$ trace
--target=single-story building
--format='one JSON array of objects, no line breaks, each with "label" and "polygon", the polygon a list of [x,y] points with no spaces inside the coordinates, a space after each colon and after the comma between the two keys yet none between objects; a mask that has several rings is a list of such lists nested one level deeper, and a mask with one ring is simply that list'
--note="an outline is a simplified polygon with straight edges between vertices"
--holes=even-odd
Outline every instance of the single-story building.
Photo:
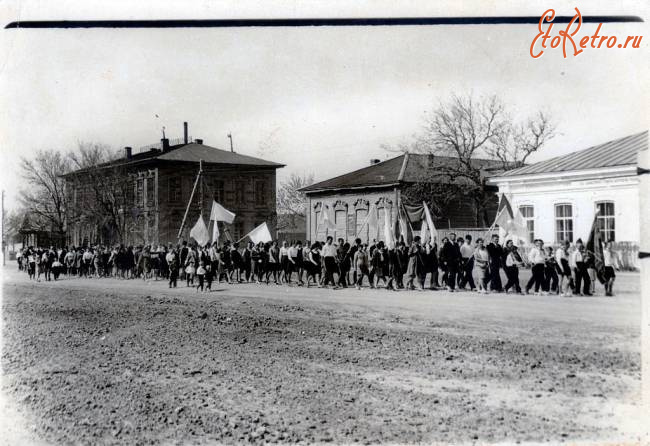
[{"label": "single-story building", "polygon": [[[307,203],[306,235],[309,241],[324,240],[327,235],[351,241],[357,236],[365,242],[374,239],[383,240],[383,227],[386,216],[395,222],[399,203],[420,204],[426,200],[432,208],[434,224],[438,229],[486,227],[490,225],[494,219],[498,203],[497,190],[495,186],[488,185],[487,203],[479,208],[470,200],[458,199],[441,206],[446,189],[466,186],[461,176],[451,179],[446,168],[459,162],[457,158],[424,154],[405,153],[384,161],[372,160],[369,166],[305,187],[300,191],[305,194]],[[485,159],[473,159],[472,163],[483,179],[494,174],[495,169],[501,169],[501,163]],[[322,213],[325,209],[334,219],[335,229],[327,229],[323,223]],[[368,212],[376,207],[378,217],[376,225],[364,225]],[[437,194],[428,192],[427,185],[436,185]],[[418,197],[417,203],[413,197]]]},{"label": "single-story building", "polygon": [[619,242],[625,242],[638,247],[640,236],[639,213],[639,180],[637,174],[637,153],[648,146],[648,131],[639,133],[610,141],[582,150],[573,151],[569,154],[504,172],[489,179],[489,183],[498,187],[499,192],[507,196],[514,207],[518,209],[527,223],[530,241],[539,238],[550,244],[556,244],[567,240],[574,243],[580,237],[584,242],[588,239],[593,221],[598,210],[598,222],[607,239]]}]

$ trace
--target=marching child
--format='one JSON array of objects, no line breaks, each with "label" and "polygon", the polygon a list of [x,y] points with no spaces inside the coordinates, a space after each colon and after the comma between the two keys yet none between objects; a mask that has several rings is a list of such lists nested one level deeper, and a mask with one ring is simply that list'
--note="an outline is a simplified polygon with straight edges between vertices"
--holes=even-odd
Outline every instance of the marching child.
[{"label": "marching child", "polygon": [[199,266],[196,270],[196,275],[198,279],[197,292],[199,291],[204,292],[204,282],[206,271],[205,265],[203,261],[199,262]]},{"label": "marching child", "polygon": [[214,275],[211,264],[207,263],[205,266],[205,270],[206,292],[212,291],[211,290],[211,288]]}]

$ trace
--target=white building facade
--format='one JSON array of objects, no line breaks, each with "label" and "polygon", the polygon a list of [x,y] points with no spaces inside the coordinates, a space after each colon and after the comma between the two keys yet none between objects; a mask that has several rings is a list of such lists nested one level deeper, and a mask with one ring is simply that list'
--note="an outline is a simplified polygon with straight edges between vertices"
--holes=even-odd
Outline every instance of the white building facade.
[{"label": "white building facade", "polygon": [[498,187],[500,192],[506,195],[514,208],[518,209],[527,222],[529,241],[539,238],[550,244],[557,244],[567,240],[573,243],[580,237],[586,243],[596,214],[601,230],[605,232],[605,237],[618,243],[625,242],[638,246],[640,238],[639,209],[639,179],[637,175],[637,155],[640,149],[648,146],[648,132],[643,132],[559,157],[513,170],[488,180]]}]

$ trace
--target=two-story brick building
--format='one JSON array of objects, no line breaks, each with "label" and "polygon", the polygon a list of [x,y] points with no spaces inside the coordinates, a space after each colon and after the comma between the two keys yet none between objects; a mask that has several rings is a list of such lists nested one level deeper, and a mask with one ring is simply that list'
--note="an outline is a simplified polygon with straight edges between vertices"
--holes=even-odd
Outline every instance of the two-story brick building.
[{"label": "two-story brick building", "polygon": [[[233,239],[237,240],[260,223],[267,222],[273,232],[276,213],[276,170],[284,165],[205,145],[202,140],[186,141],[172,146],[166,138],[159,145],[135,154],[130,147],[126,147],[122,158],[97,167],[75,171],[65,175],[68,201],[67,212],[67,242],[77,246],[86,243],[123,243],[132,244],[177,242],[179,229],[202,161],[203,173],[197,187],[181,238],[188,241],[190,229],[202,212],[207,224],[213,199],[236,214],[235,221],[221,230],[222,238],[227,231]],[[120,200],[119,209],[112,210],[115,216],[91,211],[98,208],[97,201],[108,195],[112,197],[122,193],[123,199],[113,198],[109,206]],[[115,186],[123,188],[116,192]]]}]

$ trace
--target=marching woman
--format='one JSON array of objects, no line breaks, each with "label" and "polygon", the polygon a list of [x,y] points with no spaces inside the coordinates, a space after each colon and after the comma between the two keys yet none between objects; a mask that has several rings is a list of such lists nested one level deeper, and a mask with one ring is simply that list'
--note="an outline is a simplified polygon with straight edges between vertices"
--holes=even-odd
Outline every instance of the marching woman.
[{"label": "marching woman", "polygon": [[64,262],[66,269],[66,275],[69,277],[75,274],[75,250],[74,245],[71,250],[67,252],[64,258]]},{"label": "marching woman", "polygon": [[313,279],[315,284],[318,285],[321,280],[321,268],[320,245],[318,242],[315,242],[308,251],[308,255],[304,263],[304,268],[306,272],[306,283],[308,288],[310,284],[310,279]]},{"label": "marching woman", "polygon": [[616,269],[620,268],[620,265],[617,254],[613,249],[611,240],[604,244],[603,251],[603,259],[604,269],[603,273],[605,292],[605,296],[613,296],[613,285],[616,277],[615,270]]},{"label": "marching woman", "polygon": [[570,241],[565,241],[563,245],[556,250],[555,257],[557,266],[556,266],[559,277],[559,282],[558,289],[561,297],[570,297],[572,293],[572,286],[573,280],[569,261],[570,257],[569,251],[570,245]]},{"label": "marching woman", "polygon": [[280,257],[281,272],[280,281],[287,284],[290,283],[290,276],[291,276],[289,264],[289,250],[287,242],[283,241],[281,247],[279,251]]},{"label": "marching woman", "polygon": [[186,286],[189,287],[194,285],[194,276],[196,272],[196,267],[198,260],[196,250],[191,246],[188,250],[185,266],[186,282]]},{"label": "marching woman", "polygon": [[322,260],[324,264],[325,268],[325,276],[323,282],[323,287],[327,287],[331,283],[334,289],[339,289],[334,279],[334,273],[337,269],[337,260],[336,262],[337,251],[336,247],[333,243],[333,236],[327,236],[325,245],[322,248]]},{"label": "marching woman", "polygon": [[[545,277],[544,275],[546,262],[545,253],[543,249],[543,241],[539,239],[534,240],[535,246],[531,250],[528,257],[532,265],[532,275],[526,287],[526,294],[529,294],[534,284],[535,289],[535,293],[539,293],[545,282]],[[546,294],[548,293],[544,292],[542,293]]]},{"label": "marching woman", "polygon": [[278,276],[280,261],[279,257],[280,251],[277,245],[277,241],[273,241],[268,251],[268,260],[266,276],[266,280],[267,286],[269,283],[269,279],[272,274],[274,281],[275,285],[279,285]]},{"label": "marching woman", "polygon": [[28,276],[30,280],[36,278],[36,269],[38,254],[32,249],[34,248],[29,248],[27,252],[27,266]]},{"label": "marching woman", "polygon": [[293,267],[297,274],[297,280],[299,285],[304,285],[303,278],[303,268],[305,256],[305,251],[308,245],[307,241],[303,248],[302,242],[298,240],[296,247],[296,256],[293,262]]},{"label": "marching woman", "polygon": [[489,254],[481,237],[476,240],[477,246],[473,254],[475,269],[478,273],[478,288],[480,293],[484,294],[488,294],[489,271],[488,267],[490,258]]}]

